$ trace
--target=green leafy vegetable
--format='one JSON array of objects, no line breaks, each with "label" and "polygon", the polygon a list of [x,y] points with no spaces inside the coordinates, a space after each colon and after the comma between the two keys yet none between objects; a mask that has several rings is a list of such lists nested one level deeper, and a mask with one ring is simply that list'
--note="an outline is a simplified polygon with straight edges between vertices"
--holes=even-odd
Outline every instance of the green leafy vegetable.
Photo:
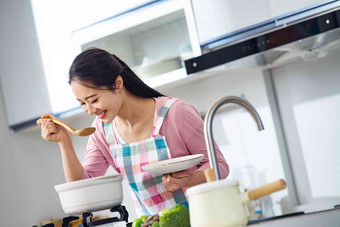
[{"label": "green leafy vegetable", "polygon": [[132,227],[141,227],[142,223],[144,222],[147,217],[148,216],[141,216],[141,217],[136,219],[132,224]]},{"label": "green leafy vegetable", "polygon": [[160,227],[160,226],[159,222],[154,222],[151,227]]},{"label": "green leafy vegetable", "polygon": [[159,214],[160,219],[159,220],[160,227],[190,227],[190,223],[189,212],[186,206],[180,204],[176,204],[172,209],[166,208],[162,210]]},{"label": "green leafy vegetable", "polygon": [[190,227],[190,221],[189,212],[186,206],[180,204],[176,204],[172,209],[168,208],[163,209],[159,213],[148,217],[144,216],[135,220],[132,225],[132,227]]}]

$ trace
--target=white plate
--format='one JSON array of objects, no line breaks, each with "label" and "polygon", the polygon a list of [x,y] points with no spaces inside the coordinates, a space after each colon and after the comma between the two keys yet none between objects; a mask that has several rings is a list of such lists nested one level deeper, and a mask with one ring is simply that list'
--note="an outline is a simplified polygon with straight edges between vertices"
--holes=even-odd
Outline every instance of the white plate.
[{"label": "white plate", "polygon": [[142,166],[143,170],[155,174],[159,174],[159,175],[168,173],[172,173],[180,171],[186,170],[200,163],[204,156],[204,154],[199,154],[195,155],[191,155],[179,157],[152,163]]}]

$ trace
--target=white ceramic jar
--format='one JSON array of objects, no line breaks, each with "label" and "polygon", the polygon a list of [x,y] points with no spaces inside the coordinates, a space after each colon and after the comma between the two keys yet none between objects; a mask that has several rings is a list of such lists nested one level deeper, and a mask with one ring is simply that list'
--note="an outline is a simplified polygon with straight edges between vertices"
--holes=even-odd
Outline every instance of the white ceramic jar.
[{"label": "white ceramic jar", "polygon": [[247,194],[241,194],[239,188],[239,182],[233,179],[231,180],[223,180],[206,183],[189,188],[187,192],[189,202],[190,218],[191,226],[198,227],[214,226],[214,227],[237,226],[245,226],[248,221],[248,214],[244,204],[249,201]]},{"label": "white ceramic jar", "polygon": [[238,180],[232,179],[223,179],[225,180],[214,181],[202,184],[189,188],[187,192],[189,204],[190,220],[191,226],[198,227],[214,226],[215,227],[228,227],[245,226],[248,222],[248,211],[246,207],[246,203],[252,200],[268,195],[272,193],[286,188],[286,182],[282,179],[270,183],[248,192],[240,193],[239,184]]}]

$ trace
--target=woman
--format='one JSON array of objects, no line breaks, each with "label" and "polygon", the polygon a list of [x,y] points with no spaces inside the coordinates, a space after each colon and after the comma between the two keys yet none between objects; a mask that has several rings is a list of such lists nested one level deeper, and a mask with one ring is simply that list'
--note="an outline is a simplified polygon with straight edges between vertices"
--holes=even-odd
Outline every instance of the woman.
[{"label": "woman", "polygon": [[[76,57],[70,68],[69,75],[69,83],[76,98],[87,113],[91,115],[96,115],[93,125],[96,129],[95,133],[90,136],[84,161],[80,163],[74,150],[69,133],[63,128],[55,124],[45,115],[36,122],[41,126],[42,136],[45,140],[57,142],[60,147],[65,175],[67,182],[104,175],[110,164],[118,172],[123,174],[135,202],[137,215],[152,215],[167,207],[171,209],[176,203],[188,205],[185,193],[186,188],[205,182],[204,171],[209,165],[203,130],[203,122],[197,110],[191,105],[181,100],[165,96],[143,83],[124,62],[116,56],[97,48],[91,48],[83,52]],[[196,166],[188,170],[159,176],[143,171],[141,166],[151,162],[182,156],[205,153],[205,158]],[[217,147],[217,155],[222,179],[228,176],[229,170],[228,165]]]}]

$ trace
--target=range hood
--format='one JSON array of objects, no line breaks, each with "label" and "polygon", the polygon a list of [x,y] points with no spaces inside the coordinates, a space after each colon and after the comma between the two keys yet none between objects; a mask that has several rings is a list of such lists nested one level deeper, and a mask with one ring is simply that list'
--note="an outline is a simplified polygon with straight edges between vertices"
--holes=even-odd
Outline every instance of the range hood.
[{"label": "range hood", "polygon": [[237,62],[237,65],[244,67],[258,67],[267,68],[274,67],[294,61],[298,59],[308,61],[326,56],[328,51],[340,47],[340,1],[332,1],[311,7],[295,13],[272,19],[271,21],[254,25],[215,39],[209,42],[201,43],[202,55],[185,61],[187,75],[222,65],[232,65]]}]

